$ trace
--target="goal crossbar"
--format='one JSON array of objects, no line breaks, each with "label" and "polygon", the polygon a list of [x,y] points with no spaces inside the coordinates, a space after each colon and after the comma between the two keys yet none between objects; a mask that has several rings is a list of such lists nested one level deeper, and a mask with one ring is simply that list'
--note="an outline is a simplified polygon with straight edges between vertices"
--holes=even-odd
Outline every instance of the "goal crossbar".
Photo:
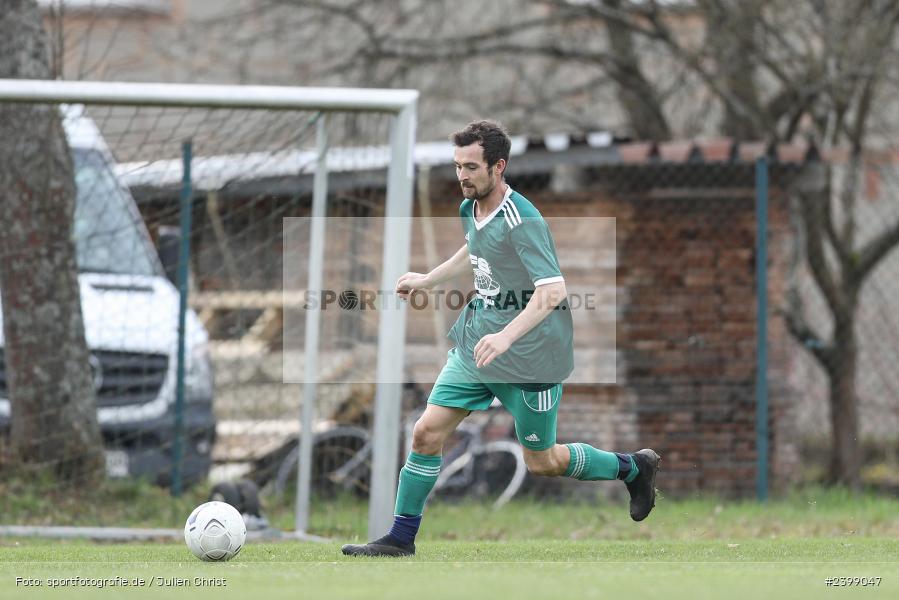
[{"label": "goal crossbar", "polygon": [[[341,88],[273,86],[246,86],[199,84],[59,81],[12,79],[0,79],[0,102],[58,102],[96,104],[156,106],[183,106],[209,108],[241,108],[297,110],[370,111],[398,113],[416,102],[419,94],[418,90],[406,89]],[[235,96],[235,89],[240,89],[240,96]]]}]

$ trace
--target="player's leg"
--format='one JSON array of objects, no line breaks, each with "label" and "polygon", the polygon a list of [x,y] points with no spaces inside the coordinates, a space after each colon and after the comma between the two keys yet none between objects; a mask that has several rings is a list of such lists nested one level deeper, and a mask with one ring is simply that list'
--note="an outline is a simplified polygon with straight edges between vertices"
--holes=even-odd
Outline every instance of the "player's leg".
[{"label": "player's leg", "polygon": [[547,476],[562,476],[591,481],[620,479],[625,483],[630,494],[630,515],[636,521],[644,520],[654,506],[655,494],[655,476],[658,469],[659,456],[652,449],[644,449],[632,454],[605,451],[584,443],[556,444],[556,425],[558,408],[562,393],[562,385],[558,384],[548,390],[537,392],[526,391],[510,386],[498,397],[514,416],[517,436],[524,449],[524,457],[530,473]]},{"label": "player's leg", "polygon": [[394,514],[394,524],[386,535],[372,542],[362,545],[345,545],[342,550],[345,555],[380,556],[409,556],[415,553],[414,541],[421,523],[424,505],[439,475],[443,445],[459,424],[471,412],[466,409],[445,406],[429,403],[423,414],[416,423],[413,430],[412,449],[400,471]]},{"label": "player's leg", "polygon": [[644,449],[632,454],[605,451],[584,443],[556,444],[550,448],[538,451],[524,448],[524,457],[530,473],[546,476],[563,476],[583,480],[623,480],[630,494],[630,516],[636,521],[644,520],[654,506],[655,494],[654,479],[658,469],[659,455],[650,449]]},{"label": "player's leg", "polygon": [[448,361],[437,380],[428,400],[426,410],[416,423],[413,432],[412,449],[400,473],[395,510],[395,520],[390,532],[378,540],[362,545],[344,545],[343,553],[349,555],[380,556],[407,556],[415,553],[414,540],[421,523],[424,505],[437,480],[441,466],[443,445],[459,424],[473,410],[487,410],[494,396],[485,385],[474,380],[460,363],[453,351],[449,352]]},{"label": "player's leg", "polygon": [[469,413],[468,409],[444,406],[429,403],[413,428],[412,447],[400,474],[394,513],[395,521],[388,535],[404,545],[413,544],[421,523],[425,503],[438,478],[441,466],[443,446],[461,422]]}]

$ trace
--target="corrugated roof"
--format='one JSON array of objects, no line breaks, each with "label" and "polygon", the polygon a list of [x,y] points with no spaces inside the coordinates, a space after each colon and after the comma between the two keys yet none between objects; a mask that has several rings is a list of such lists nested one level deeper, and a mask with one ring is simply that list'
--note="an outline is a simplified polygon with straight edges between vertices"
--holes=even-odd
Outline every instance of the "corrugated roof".
[{"label": "corrugated roof", "polygon": [[[599,165],[686,164],[754,162],[759,156],[767,156],[773,161],[796,164],[821,157],[816,148],[806,144],[770,144],[759,141],[739,142],[730,138],[716,138],[654,142],[617,140],[607,132],[590,132],[581,134],[555,134],[538,137],[512,137],[511,156],[527,159],[515,165],[528,164],[528,170],[537,170],[543,156],[551,162],[568,162],[582,166]],[[312,174],[315,163],[315,152],[311,150],[295,150],[275,153],[259,152],[248,154],[195,157],[193,165],[194,187],[198,189],[215,189],[228,182]],[[390,161],[389,146],[376,146],[331,148],[328,158],[328,169],[334,173],[385,170]],[[116,171],[130,187],[142,186],[163,187],[179,185],[181,176],[181,160],[157,161],[119,164]],[[414,162],[420,166],[443,166],[452,164],[453,146],[449,141],[417,143],[414,152]]]}]

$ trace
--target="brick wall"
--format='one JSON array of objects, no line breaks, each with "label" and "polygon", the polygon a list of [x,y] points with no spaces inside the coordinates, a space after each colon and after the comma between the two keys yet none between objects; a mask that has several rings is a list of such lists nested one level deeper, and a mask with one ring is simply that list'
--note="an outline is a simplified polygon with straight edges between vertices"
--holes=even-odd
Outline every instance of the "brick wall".
[{"label": "brick wall", "polygon": [[[728,496],[754,495],[756,470],[755,411],[756,326],[754,193],[746,166],[741,177],[725,178],[745,185],[720,189],[703,185],[691,190],[686,176],[673,188],[663,179],[636,189],[596,189],[564,194],[551,193],[543,182],[529,190],[527,180],[513,184],[548,217],[606,216],[616,218],[618,261],[618,379],[615,385],[568,385],[560,412],[559,437],[561,442],[580,440],[608,449],[631,451],[650,445],[663,455],[663,468],[657,486],[673,496],[712,492]],[[785,487],[797,462],[791,392],[786,383],[794,348],[779,319],[772,317],[769,326],[769,443],[771,484],[775,490]],[[774,190],[769,207],[769,302],[772,309],[782,304],[790,233],[784,195]],[[438,190],[434,214],[454,215],[460,199],[452,184]],[[553,232],[560,255],[577,251],[580,239]],[[442,248],[457,247],[461,238],[458,230],[441,231]],[[569,287],[580,283],[562,264]]]}]

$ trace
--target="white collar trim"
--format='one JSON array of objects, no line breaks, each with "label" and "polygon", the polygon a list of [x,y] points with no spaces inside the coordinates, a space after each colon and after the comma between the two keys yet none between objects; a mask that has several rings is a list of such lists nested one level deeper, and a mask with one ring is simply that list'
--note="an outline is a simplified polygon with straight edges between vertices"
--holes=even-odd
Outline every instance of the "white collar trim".
[{"label": "white collar trim", "polygon": [[507,185],[507,189],[502,200],[496,209],[492,211],[489,215],[480,222],[476,219],[475,214],[477,207],[477,200],[475,200],[475,206],[472,215],[476,230],[480,231],[484,227],[493,219],[504,206],[504,205],[510,198],[513,191],[511,187]]}]

